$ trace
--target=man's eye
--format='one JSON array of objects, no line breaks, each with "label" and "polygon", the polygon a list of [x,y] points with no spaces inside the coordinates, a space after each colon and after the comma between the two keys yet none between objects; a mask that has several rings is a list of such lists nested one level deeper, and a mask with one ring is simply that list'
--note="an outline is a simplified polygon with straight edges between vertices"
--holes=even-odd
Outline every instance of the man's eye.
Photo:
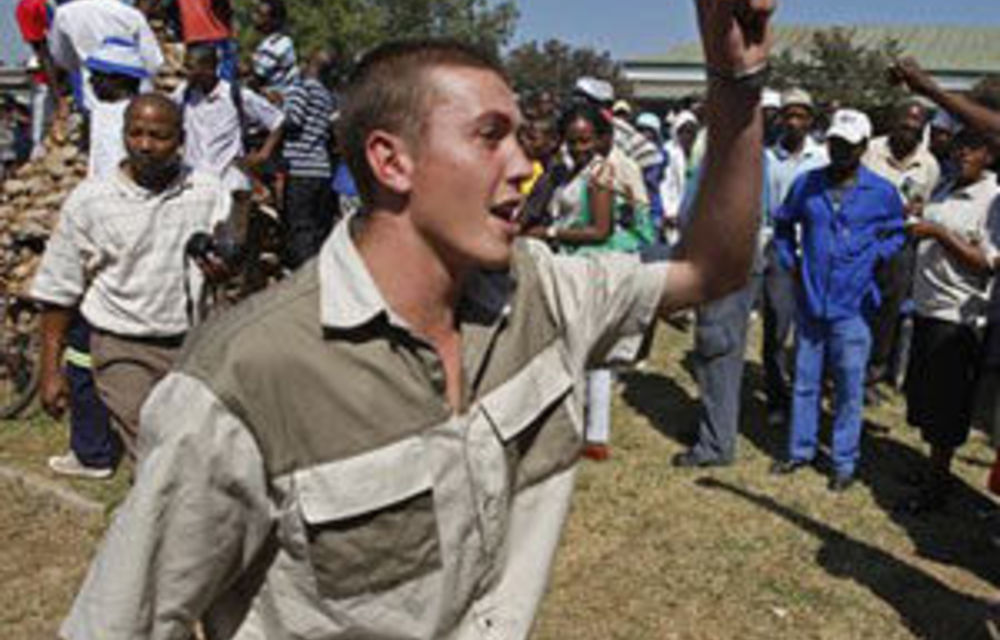
[{"label": "man's eye", "polygon": [[490,142],[496,142],[502,140],[506,132],[501,127],[493,126],[482,128],[479,135]]}]

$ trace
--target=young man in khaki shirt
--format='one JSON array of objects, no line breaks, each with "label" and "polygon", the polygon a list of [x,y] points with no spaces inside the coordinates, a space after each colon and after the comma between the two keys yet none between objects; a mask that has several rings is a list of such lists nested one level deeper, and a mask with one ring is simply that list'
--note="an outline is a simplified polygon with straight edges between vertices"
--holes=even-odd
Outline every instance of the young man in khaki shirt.
[{"label": "young man in khaki shirt", "polygon": [[[524,638],[529,634],[568,509],[583,432],[577,382],[591,365],[633,358],[654,318],[723,294],[745,283],[753,254],[761,181],[760,69],[767,60],[770,0],[698,0],[707,61],[712,71],[708,107],[711,130],[705,181],[686,243],[672,262],[645,266],[633,257],[567,258],[553,256],[540,242],[517,240],[521,182],[531,169],[515,137],[521,118],[502,68],[469,48],[450,42],[396,43],[377,48],[360,63],[345,94],[341,139],[367,211],[338,225],[318,256],[287,281],[199,330],[175,371],[161,383],[145,406],[137,483],[114,523],[61,633],[67,638],[184,638],[200,618],[208,638]],[[128,544],[125,560],[112,551]]]}]

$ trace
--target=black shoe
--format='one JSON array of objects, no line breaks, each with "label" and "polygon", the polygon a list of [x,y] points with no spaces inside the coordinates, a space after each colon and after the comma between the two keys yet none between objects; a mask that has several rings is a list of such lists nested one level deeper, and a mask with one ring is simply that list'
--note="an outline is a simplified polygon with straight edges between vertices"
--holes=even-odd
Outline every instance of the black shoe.
[{"label": "black shoe", "polygon": [[789,475],[794,473],[800,469],[811,464],[811,461],[806,460],[802,460],[788,459],[790,460],[776,461],[770,466],[770,473],[773,475]]},{"label": "black shoe", "polygon": [[828,484],[828,489],[833,492],[840,493],[847,491],[856,481],[856,476],[853,474],[842,474],[836,473],[830,480]]},{"label": "black shoe", "polygon": [[720,467],[728,466],[732,464],[732,460],[725,458],[703,458],[692,450],[689,450],[684,452],[677,454],[672,458],[672,466],[679,468],[697,468]]}]

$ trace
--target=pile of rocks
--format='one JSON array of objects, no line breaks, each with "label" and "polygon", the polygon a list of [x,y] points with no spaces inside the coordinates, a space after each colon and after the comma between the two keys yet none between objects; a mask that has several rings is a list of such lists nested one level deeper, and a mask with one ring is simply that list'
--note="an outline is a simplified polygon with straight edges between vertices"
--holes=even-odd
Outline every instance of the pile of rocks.
[{"label": "pile of rocks", "polygon": [[78,148],[79,129],[76,129],[67,141],[57,146],[50,137],[45,155],[22,166],[0,185],[0,291],[24,293],[40,259],[40,251],[56,223],[60,207],[68,194],[83,178],[87,171],[87,158]]}]

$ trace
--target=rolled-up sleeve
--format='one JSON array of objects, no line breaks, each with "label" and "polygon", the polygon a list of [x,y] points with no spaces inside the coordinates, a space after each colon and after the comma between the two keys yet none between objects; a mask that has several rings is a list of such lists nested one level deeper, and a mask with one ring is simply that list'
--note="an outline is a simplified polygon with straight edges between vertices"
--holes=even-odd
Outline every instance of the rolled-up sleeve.
[{"label": "rolled-up sleeve", "polygon": [[67,640],[186,639],[190,637],[193,625],[251,563],[271,532],[274,519],[263,462],[255,442],[247,429],[201,382],[185,374],[173,373],[157,386],[143,408],[136,483],[108,531],[60,634]]},{"label": "rolled-up sleeve", "polygon": [[85,291],[87,280],[86,274],[88,265],[93,265],[98,259],[99,251],[88,230],[84,212],[75,194],[71,194],[61,210],[59,220],[48,242],[30,288],[31,297],[40,302],[68,307],[76,306]]},{"label": "rolled-up sleeve", "polygon": [[571,358],[577,366],[591,367],[632,362],[638,357],[647,331],[653,323],[664,292],[669,262],[643,263],[637,255],[612,253],[582,257],[554,256],[544,244],[532,240],[528,245],[538,267],[546,297],[555,316],[564,330]]},{"label": "rolled-up sleeve", "polygon": [[252,91],[244,88],[242,90],[242,98],[245,111],[247,116],[250,121],[263,127],[269,131],[272,131],[281,126],[285,118],[283,112],[263,97]]}]

